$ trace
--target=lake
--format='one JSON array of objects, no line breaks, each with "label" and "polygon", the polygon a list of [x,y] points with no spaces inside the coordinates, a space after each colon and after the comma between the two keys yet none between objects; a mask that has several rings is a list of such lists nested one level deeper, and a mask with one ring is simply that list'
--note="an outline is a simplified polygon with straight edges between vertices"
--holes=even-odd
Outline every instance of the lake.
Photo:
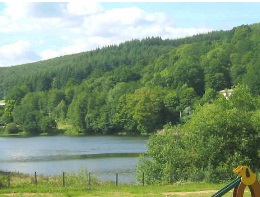
[{"label": "lake", "polygon": [[138,154],[146,152],[146,147],[147,137],[108,136],[87,136],[82,137],[60,136],[43,136],[39,137],[0,137],[0,170],[5,171],[22,172],[20,173],[34,174],[34,173],[46,175],[59,175],[63,172],[69,173],[73,172],[77,173],[81,170],[87,169],[94,176],[101,180],[114,180],[117,172],[119,175],[119,182],[128,183],[136,183],[136,167],[138,160]]}]

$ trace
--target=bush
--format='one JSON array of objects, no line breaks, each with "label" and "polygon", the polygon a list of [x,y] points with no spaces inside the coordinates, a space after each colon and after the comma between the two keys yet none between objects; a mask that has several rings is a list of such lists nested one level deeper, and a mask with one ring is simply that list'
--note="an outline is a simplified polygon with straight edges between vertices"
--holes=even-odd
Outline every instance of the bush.
[{"label": "bush", "polygon": [[239,165],[247,165],[257,171],[259,170],[259,164],[260,154],[259,156],[260,142],[259,134],[260,126],[259,121],[260,113],[258,101],[251,96],[247,89],[239,86],[228,99],[221,97],[211,104],[206,104],[197,108],[188,122],[180,128],[169,128],[150,138],[147,145],[148,146],[147,157],[140,160],[139,165],[139,170],[146,173],[147,185],[158,182],[163,183],[169,183],[181,181],[200,181],[215,182],[228,181],[234,178],[233,169]]},{"label": "bush", "polygon": [[57,128],[57,124],[55,120],[49,117],[45,116],[46,117],[42,117],[40,121],[40,127],[43,132],[49,131],[53,129],[56,129]]},{"label": "bush", "polygon": [[141,181],[141,176],[144,171],[145,175],[145,180],[146,184],[156,184],[161,183],[165,184],[172,183],[180,181],[185,181],[190,179],[195,167],[195,161],[196,154],[191,151],[186,151],[185,147],[186,143],[183,137],[182,130],[177,127],[170,130],[165,130],[158,134],[150,137],[147,144],[148,148],[147,155],[140,157],[138,165],[138,180]]},{"label": "bush", "polygon": [[0,171],[0,188],[8,187],[8,183],[9,177],[10,176],[8,172],[6,172]]},{"label": "bush", "polygon": [[5,127],[7,133],[10,134],[16,134],[20,132],[20,130],[18,126],[14,123],[10,123],[6,125],[6,129]]}]

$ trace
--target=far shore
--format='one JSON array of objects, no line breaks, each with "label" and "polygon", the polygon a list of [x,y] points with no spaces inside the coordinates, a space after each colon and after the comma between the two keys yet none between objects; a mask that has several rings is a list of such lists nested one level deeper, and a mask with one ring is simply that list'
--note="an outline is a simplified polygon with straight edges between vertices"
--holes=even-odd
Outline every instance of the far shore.
[{"label": "far shore", "polygon": [[74,133],[63,131],[65,130],[59,130],[61,131],[57,132],[58,130],[54,133],[49,133],[33,134],[26,132],[20,132],[16,134],[10,134],[0,130],[0,137],[29,137],[46,136],[130,136],[143,137],[147,137],[151,135],[152,134],[140,134],[142,135],[133,134],[125,132],[120,132],[112,134],[97,134],[89,133],[91,134],[85,133],[80,133],[72,132]]}]

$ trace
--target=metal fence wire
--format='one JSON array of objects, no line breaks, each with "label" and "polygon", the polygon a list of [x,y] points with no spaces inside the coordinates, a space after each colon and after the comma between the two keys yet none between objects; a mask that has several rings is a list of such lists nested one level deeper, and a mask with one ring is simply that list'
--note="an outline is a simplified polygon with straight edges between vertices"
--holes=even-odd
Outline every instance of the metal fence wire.
[{"label": "metal fence wire", "polygon": [[109,172],[104,173],[96,172],[81,171],[76,173],[69,173],[63,172],[59,175],[53,176],[49,176],[38,174],[36,171],[32,174],[25,174],[12,172],[8,172],[0,171],[0,188],[15,187],[19,186],[32,185],[38,186],[39,185],[60,186],[64,187],[69,186],[92,186],[97,185],[95,186],[106,184],[113,184],[117,186],[120,184],[136,184],[134,185],[140,184],[144,185],[145,181],[145,176],[143,172],[141,184],[136,179],[136,171],[130,172]]}]

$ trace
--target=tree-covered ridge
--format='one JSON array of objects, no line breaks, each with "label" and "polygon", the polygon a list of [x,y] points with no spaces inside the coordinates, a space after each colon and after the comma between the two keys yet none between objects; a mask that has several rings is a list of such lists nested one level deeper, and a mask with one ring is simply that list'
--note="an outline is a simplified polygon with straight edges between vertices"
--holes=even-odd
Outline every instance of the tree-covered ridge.
[{"label": "tree-covered ridge", "polygon": [[44,61],[11,67],[0,68],[0,98],[3,98],[5,94],[11,87],[22,84],[28,84],[33,91],[38,91],[52,88],[51,83],[54,81],[59,81],[61,87],[64,87],[69,78],[75,78],[80,82],[84,79],[88,78],[89,74],[93,72],[105,72],[122,65],[130,65],[132,66],[137,64],[146,65],[156,59],[156,58],[172,49],[184,44],[198,42],[204,40],[218,40],[224,37],[228,37],[229,32],[223,32],[213,32],[209,34],[199,35],[182,39],[170,40],[163,40],[160,38],[149,38],[141,40],[134,40],[123,43],[118,46],[110,46],[95,50],[78,54],[64,56]]},{"label": "tree-covered ridge", "polygon": [[5,68],[0,68],[0,96],[6,100],[6,109],[1,111],[1,124],[6,126],[7,130],[13,132],[26,131],[31,133],[54,132],[58,122],[70,126],[73,132],[88,134],[95,133],[102,133],[107,134],[125,131],[133,134],[152,133],[166,125],[183,124],[190,118],[194,109],[198,106],[213,102],[216,97],[218,91],[240,84],[247,85],[254,96],[259,95],[260,91],[259,84],[259,38],[260,24],[238,26],[229,31],[218,31],[186,38],[174,40],[163,40],[159,38],[151,38],[129,41],[116,46],[110,46],[88,52],[56,58],[49,60],[23,65]]}]

